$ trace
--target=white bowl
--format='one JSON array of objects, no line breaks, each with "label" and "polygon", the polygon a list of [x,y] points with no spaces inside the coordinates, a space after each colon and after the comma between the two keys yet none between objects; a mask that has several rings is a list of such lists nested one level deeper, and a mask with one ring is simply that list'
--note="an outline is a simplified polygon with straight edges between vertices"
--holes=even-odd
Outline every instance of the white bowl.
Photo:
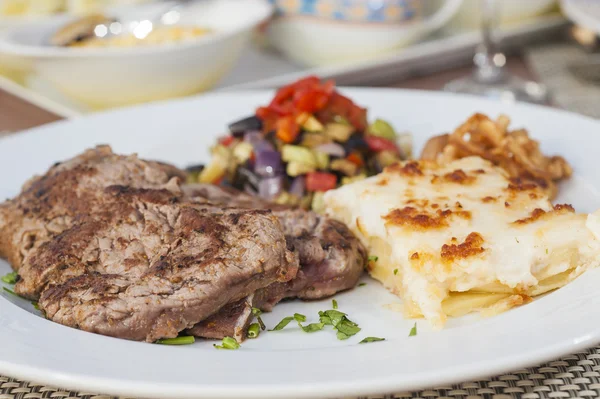
[{"label": "white bowl", "polygon": [[[58,16],[44,22],[33,23],[6,30],[0,37],[0,58],[10,59],[12,65],[19,62],[22,68],[28,68],[55,86],[61,92],[96,109],[126,105],[192,94],[211,88],[234,64],[251,37],[251,31],[270,16],[273,7],[265,0],[206,0],[193,5],[185,12],[179,24],[204,26],[214,30],[211,34],[189,41],[162,45],[125,48],[68,48],[54,47],[46,44],[47,38],[60,26],[72,17]],[[155,15],[165,7],[153,5],[128,10],[126,14],[115,14],[121,21],[133,20]]]}]

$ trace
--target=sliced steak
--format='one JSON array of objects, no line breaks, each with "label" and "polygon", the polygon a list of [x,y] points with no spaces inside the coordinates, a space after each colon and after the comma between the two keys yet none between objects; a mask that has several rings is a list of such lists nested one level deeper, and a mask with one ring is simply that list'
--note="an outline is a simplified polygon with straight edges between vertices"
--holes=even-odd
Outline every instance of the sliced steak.
[{"label": "sliced steak", "polygon": [[[245,207],[251,209],[271,209],[281,222],[289,246],[296,249],[299,257],[300,267],[295,279],[285,283],[277,283],[256,292],[254,296],[245,299],[246,306],[242,308],[236,303],[232,303],[206,321],[200,323],[188,332],[200,337],[221,338],[229,335],[240,339],[240,331],[229,327],[233,325],[247,327],[252,317],[246,310],[249,305],[269,311],[276,303],[285,298],[317,299],[326,297],[355,286],[363,271],[367,256],[365,248],[349,229],[342,222],[311,212],[280,205],[276,205],[229,188],[205,184],[182,185],[184,195],[197,203],[217,207]],[[237,311],[238,319],[232,322]]]},{"label": "sliced steak", "polygon": [[[285,283],[297,275],[298,257],[289,249],[279,221],[269,210],[221,209],[187,201],[182,195],[176,179],[169,179],[178,172],[174,167],[116,156],[109,151],[99,149],[56,167],[27,186],[20,196],[2,206],[4,220],[10,220],[15,226],[3,225],[0,231],[6,256],[17,253],[13,258],[21,261],[15,292],[32,299],[39,299],[39,305],[49,319],[71,327],[111,336],[152,342],[160,338],[174,337],[220,310],[225,305],[233,303],[275,283]],[[40,238],[22,255],[22,242],[14,237],[28,225],[34,225]],[[49,229],[57,214],[67,220],[59,229]],[[53,187],[52,181],[62,183],[63,187]]]},{"label": "sliced steak", "polygon": [[63,163],[56,163],[44,176],[36,176],[26,182],[19,196],[0,205],[0,256],[7,259],[14,269],[18,270],[29,252],[47,240],[72,226],[76,217],[102,206],[104,188],[117,184],[141,188],[163,188],[179,193],[178,179],[185,178],[184,174],[173,166],[140,160],[135,155],[123,156],[113,154],[109,146],[99,146]]}]

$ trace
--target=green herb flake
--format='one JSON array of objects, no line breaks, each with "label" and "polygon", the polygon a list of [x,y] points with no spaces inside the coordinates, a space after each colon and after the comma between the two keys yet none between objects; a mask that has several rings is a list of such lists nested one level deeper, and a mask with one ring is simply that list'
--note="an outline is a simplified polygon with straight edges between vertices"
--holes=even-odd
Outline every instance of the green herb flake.
[{"label": "green herb flake", "polygon": [[297,322],[305,322],[306,320],[306,316],[298,313],[295,313],[293,317]]},{"label": "green herb flake", "polygon": [[367,285],[367,283],[363,282],[359,284],[358,283],[358,287],[362,287]]},{"label": "green herb flake", "polygon": [[309,333],[318,331],[322,330],[325,324],[323,323],[312,323],[305,326],[301,325],[301,324],[299,321],[298,324],[302,329],[304,332]]},{"label": "green herb flake", "polygon": [[249,327],[247,333],[247,337],[250,338],[256,338],[259,336],[261,329],[260,325],[257,323],[252,323]]},{"label": "green herb flake", "polygon": [[385,340],[385,338],[373,337],[367,337],[365,338],[359,342],[359,344],[363,344],[367,343],[383,341]]},{"label": "green herb flake", "polygon": [[167,345],[187,345],[192,344],[195,342],[195,338],[192,336],[179,336],[181,337],[172,338],[160,339],[156,341],[156,344]]},{"label": "green herb flake", "polygon": [[372,261],[374,262],[378,261],[378,256],[372,255],[368,257],[368,261]]},{"label": "green herb flake", "polygon": [[393,274],[396,275],[397,275],[398,271],[398,269],[394,269]]},{"label": "green herb flake", "polygon": [[332,305],[333,309],[338,309],[338,304],[336,300],[334,298],[332,301]]},{"label": "green herb flake", "polygon": [[240,349],[240,345],[234,338],[230,337],[224,337],[221,345],[214,344],[213,346],[217,349],[234,350]]},{"label": "green herb flake", "polygon": [[409,335],[409,337],[414,336],[418,335],[417,334],[417,326],[416,322],[415,322],[413,327],[411,329]]},{"label": "green herb flake", "polygon": [[344,318],[336,327],[337,331],[342,333],[348,336],[352,336],[356,334],[361,331],[361,328],[355,323],[346,318]]},{"label": "green herb flake", "polygon": [[345,340],[349,338],[349,336],[342,332],[338,331],[336,335],[339,340]]},{"label": "green herb flake", "polygon": [[253,307],[252,308],[252,313],[254,316],[258,316],[262,315],[262,313],[261,309]]},{"label": "green herb flake", "polygon": [[40,309],[39,304],[36,302],[31,302],[32,306],[37,310],[39,311]]},{"label": "green herb flake", "polygon": [[277,331],[281,330],[287,326],[290,322],[294,320],[294,317],[289,316],[284,318],[270,331]]},{"label": "green herb flake", "polygon": [[17,272],[13,272],[9,273],[0,278],[3,282],[9,284],[13,285],[17,282],[18,278],[18,276]]},{"label": "green herb flake", "polygon": [[260,316],[261,314],[262,316],[262,311],[258,308],[252,307],[252,313],[255,317],[262,331],[266,330],[266,327],[263,321]]}]

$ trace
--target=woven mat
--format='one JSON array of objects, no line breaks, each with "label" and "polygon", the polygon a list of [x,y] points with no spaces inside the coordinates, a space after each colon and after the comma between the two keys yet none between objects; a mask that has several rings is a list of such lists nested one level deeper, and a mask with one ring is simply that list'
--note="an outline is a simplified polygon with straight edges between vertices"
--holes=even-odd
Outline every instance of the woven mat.
[{"label": "woven mat", "polygon": [[594,56],[597,60],[598,55],[589,54],[573,43],[567,42],[563,43],[553,43],[528,49],[525,53],[528,63],[541,82],[549,88],[556,103],[561,108],[595,118],[600,118],[600,85],[595,85],[577,78],[568,69],[568,64],[583,62]]},{"label": "woven mat", "polygon": [[[469,382],[410,393],[399,393],[382,396],[374,396],[358,399],[402,399],[406,398],[441,399],[511,399],[515,398],[528,399],[553,398],[595,398],[600,396],[600,347],[583,352],[577,353],[539,367],[518,370],[504,375],[474,382]],[[31,399],[48,398],[67,399],[71,398],[94,399],[116,399],[116,397],[51,388],[40,384],[30,383],[0,376],[0,399]]]}]

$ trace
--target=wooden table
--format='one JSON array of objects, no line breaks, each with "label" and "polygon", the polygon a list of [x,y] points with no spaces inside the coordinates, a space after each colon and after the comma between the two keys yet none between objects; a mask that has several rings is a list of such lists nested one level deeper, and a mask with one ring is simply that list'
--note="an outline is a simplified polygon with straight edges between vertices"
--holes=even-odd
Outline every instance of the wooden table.
[{"label": "wooden table", "polygon": [[[0,132],[16,132],[25,129],[56,121],[61,119],[61,117],[27,102],[26,101],[0,89]],[[472,70],[472,66],[467,66],[428,76],[417,77],[393,83],[390,87],[415,89],[436,90],[442,89],[445,83],[456,78],[468,75]],[[525,63],[522,57],[518,56],[508,57],[508,69],[515,74],[528,79],[535,79]]]}]

